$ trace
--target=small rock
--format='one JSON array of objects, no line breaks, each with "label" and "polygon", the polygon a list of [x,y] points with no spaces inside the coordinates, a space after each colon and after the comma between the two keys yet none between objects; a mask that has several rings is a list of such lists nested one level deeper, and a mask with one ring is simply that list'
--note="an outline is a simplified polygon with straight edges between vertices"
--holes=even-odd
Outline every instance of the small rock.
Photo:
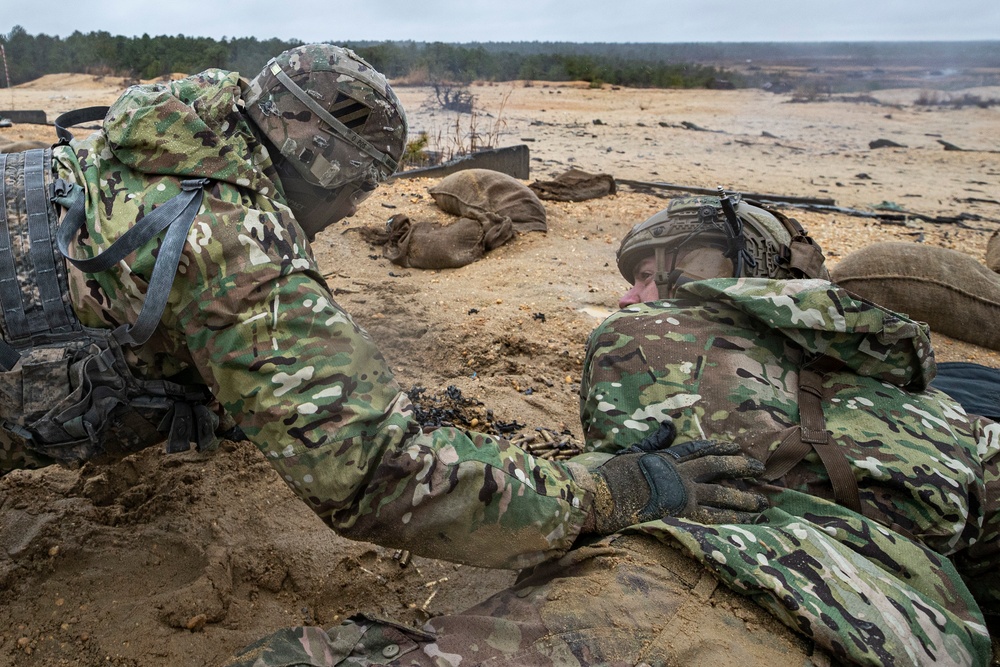
[{"label": "small rock", "polygon": [[905,148],[906,146],[887,139],[878,139],[873,141],[869,142],[869,148],[874,149],[890,147],[895,148]]},{"label": "small rock", "polygon": [[186,627],[193,632],[201,632],[207,623],[207,614],[199,614],[187,620]]},{"label": "small rock", "polygon": [[99,506],[108,505],[114,500],[114,493],[110,481],[105,473],[100,473],[86,480],[83,487],[83,495],[90,499],[94,504]]}]

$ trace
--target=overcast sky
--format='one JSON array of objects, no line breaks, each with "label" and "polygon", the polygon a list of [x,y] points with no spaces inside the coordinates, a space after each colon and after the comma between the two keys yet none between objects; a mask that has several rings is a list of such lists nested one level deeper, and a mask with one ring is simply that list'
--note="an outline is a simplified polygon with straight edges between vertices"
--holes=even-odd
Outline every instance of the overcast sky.
[{"label": "overcast sky", "polygon": [[657,42],[927,40],[1000,40],[1000,0],[573,0],[468,0],[452,2],[441,0],[155,0],[87,0],[68,12],[69,2],[37,4],[28,0],[0,0],[0,32],[6,34],[17,24],[32,34],[67,36],[73,32],[107,31],[114,35],[171,35],[297,39],[308,41],[403,40],[457,42],[482,41]]}]

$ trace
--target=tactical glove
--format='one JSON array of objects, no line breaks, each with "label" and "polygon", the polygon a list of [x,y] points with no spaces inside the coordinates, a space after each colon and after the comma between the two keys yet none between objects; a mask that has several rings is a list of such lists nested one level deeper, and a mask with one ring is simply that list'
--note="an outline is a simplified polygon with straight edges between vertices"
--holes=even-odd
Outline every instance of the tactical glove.
[{"label": "tactical glove", "polygon": [[763,463],[741,454],[739,444],[706,440],[692,441],[660,450],[645,447],[647,440],[612,458],[593,471],[596,490],[592,519],[583,530],[603,535],[616,532],[628,526],[669,516],[683,517],[704,523],[751,523],[757,514],[768,507],[768,500],[762,495],[721,485],[717,481],[757,477],[764,472]]}]

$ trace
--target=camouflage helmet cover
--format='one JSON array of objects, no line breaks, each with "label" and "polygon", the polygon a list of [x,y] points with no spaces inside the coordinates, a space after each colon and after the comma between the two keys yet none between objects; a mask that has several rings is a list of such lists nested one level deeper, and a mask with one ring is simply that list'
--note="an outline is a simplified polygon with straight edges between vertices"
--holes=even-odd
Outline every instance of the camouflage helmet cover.
[{"label": "camouflage helmet cover", "polygon": [[249,84],[246,100],[247,114],[293,168],[310,184],[330,191],[351,182],[360,181],[376,184],[385,180],[394,172],[404,149],[407,131],[406,118],[401,104],[382,75],[351,50],[327,44],[312,44],[291,49],[272,59]]},{"label": "camouflage helmet cover", "polygon": [[[673,198],[666,208],[633,227],[623,239],[617,253],[617,265],[624,278],[633,284],[636,265],[662,247],[667,253],[707,246],[728,248],[730,233],[719,195]],[[742,277],[761,277],[784,279],[801,277],[828,278],[820,249],[796,221],[779,213],[745,201],[735,196],[735,214],[742,224],[743,244],[749,261],[742,262]],[[662,272],[673,267],[657,267]]]}]

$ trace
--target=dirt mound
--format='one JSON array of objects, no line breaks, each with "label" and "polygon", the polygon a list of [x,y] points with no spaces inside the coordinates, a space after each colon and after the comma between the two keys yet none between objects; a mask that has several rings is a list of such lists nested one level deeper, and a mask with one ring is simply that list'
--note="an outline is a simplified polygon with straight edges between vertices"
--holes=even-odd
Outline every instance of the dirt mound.
[{"label": "dirt mound", "polygon": [[120,90],[123,79],[119,75],[118,77],[71,73],[57,73],[45,75],[36,79],[14,86],[14,90],[36,90],[49,92],[62,90],[89,91]]},{"label": "dirt mound", "polygon": [[[3,664],[95,665],[218,664],[237,648],[261,634],[260,628],[306,623],[332,625],[358,609],[420,623],[428,617],[427,599],[442,583],[474,578],[473,569],[418,559],[403,567],[388,550],[343,540],[305,511],[251,444],[227,442],[219,453],[164,456],[152,450],[112,464],[86,465],[77,472],[57,469],[14,473],[0,480],[0,590]],[[506,585],[509,574],[486,573],[487,586]]]}]

